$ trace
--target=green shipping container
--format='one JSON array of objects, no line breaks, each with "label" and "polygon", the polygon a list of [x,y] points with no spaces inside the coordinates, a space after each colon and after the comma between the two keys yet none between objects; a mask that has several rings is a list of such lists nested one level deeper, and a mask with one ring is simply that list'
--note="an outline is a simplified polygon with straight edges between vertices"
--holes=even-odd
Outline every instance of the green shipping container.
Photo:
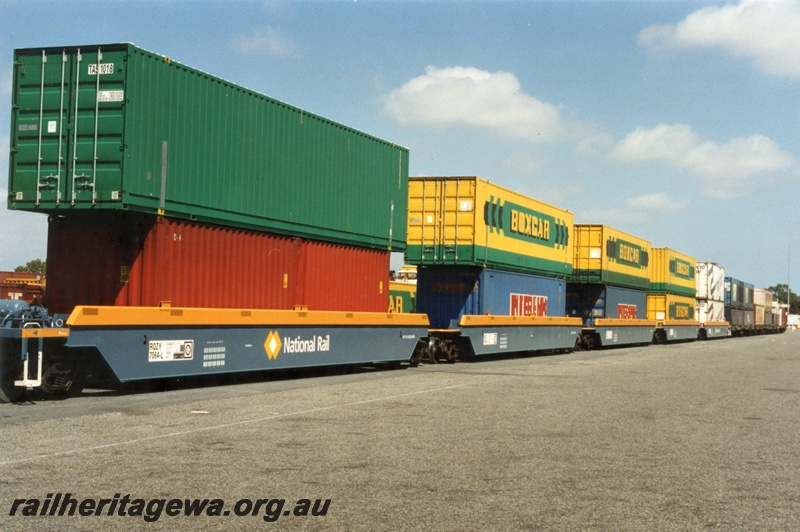
[{"label": "green shipping container", "polygon": [[403,251],[406,239],[408,150],[128,44],[16,50],[14,62],[8,207],[12,209],[61,214],[86,209],[129,210],[367,247]]}]

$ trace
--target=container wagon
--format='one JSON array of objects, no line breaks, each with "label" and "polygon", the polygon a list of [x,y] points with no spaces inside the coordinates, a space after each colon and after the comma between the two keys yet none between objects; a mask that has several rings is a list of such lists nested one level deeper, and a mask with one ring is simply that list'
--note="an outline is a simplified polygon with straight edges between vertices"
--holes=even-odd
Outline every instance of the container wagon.
[{"label": "container wagon", "polygon": [[647,317],[647,298],[646,291],[650,284],[649,269],[651,249],[650,242],[604,225],[576,224],[574,228],[574,250],[572,282],[568,284],[567,305],[567,314],[584,320],[579,347],[585,349],[651,343],[657,322]]},{"label": "container wagon", "polygon": [[773,295],[768,289],[756,288],[753,293],[754,303],[754,316],[755,328],[766,334],[772,334],[778,332],[783,332],[785,329],[782,318],[782,314],[773,301]]},{"label": "container wagon", "polygon": [[725,269],[717,264],[710,262],[696,262],[696,300],[697,318],[701,325],[697,337],[702,340],[727,337],[730,333],[730,326],[725,317],[724,307],[725,293]]},{"label": "container wagon", "polygon": [[647,296],[648,319],[656,320],[657,324],[653,339],[654,344],[672,341],[689,341],[698,339],[701,324],[696,317],[696,259],[669,248],[653,248],[650,272],[650,285]]},{"label": "container wagon", "polygon": [[755,333],[755,319],[753,293],[753,285],[732,277],[725,277],[725,317],[731,326],[731,334],[734,336],[747,336]]},{"label": "container wagon", "polygon": [[581,319],[566,317],[566,282],[572,275],[573,233],[574,217],[572,213],[506,189],[474,176],[458,177],[417,177],[409,179],[408,243],[405,258],[407,263],[417,266],[417,311],[428,315],[432,327],[412,361],[441,358],[452,361],[461,355],[478,356],[545,350],[572,350],[580,336]]},{"label": "container wagon", "polygon": [[[9,399],[30,386],[62,394],[79,390],[86,376],[106,373],[121,381],[322,365],[407,361],[429,325],[426,316],[387,313],[389,252],[405,250],[409,150],[129,44],[15,49],[13,76],[8,208],[49,215],[48,268],[53,273],[48,287],[48,308],[17,301],[0,304],[0,396]],[[342,264],[343,279],[330,278],[331,264]]]}]

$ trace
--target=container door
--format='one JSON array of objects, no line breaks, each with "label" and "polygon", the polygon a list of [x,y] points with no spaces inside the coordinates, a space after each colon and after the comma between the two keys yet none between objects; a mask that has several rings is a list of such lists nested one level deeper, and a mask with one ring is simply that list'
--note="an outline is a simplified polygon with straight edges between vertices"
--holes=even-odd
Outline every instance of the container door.
[{"label": "container door", "polygon": [[421,262],[427,264],[451,264],[468,263],[472,260],[475,224],[475,179],[444,179],[424,180],[418,190],[421,196],[416,202],[421,208],[419,215],[421,222],[420,236],[421,244]]},{"label": "container door", "polygon": [[77,206],[91,206],[101,202],[121,201],[121,187],[123,147],[122,137],[124,118],[124,51],[105,52],[96,49],[44,50],[40,54],[19,55],[15,64],[15,78],[12,126],[13,132],[9,188],[14,206],[47,208]]}]

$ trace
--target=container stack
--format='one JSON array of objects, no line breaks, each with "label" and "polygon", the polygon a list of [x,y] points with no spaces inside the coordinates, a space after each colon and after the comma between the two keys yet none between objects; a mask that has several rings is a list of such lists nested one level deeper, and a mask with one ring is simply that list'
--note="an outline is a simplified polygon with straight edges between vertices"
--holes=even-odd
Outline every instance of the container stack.
[{"label": "container stack", "polygon": [[475,177],[420,177],[409,179],[409,203],[407,263],[418,265],[417,284],[417,311],[428,314],[432,328],[455,328],[461,317],[475,315],[565,317],[566,282],[572,275],[573,237],[573,214]]},{"label": "container stack", "polygon": [[787,327],[787,317],[786,310],[778,301],[772,300],[772,309],[768,309],[767,318],[771,320],[772,329],[777,332],[783,332]]},{"label": "container stack", "polygon": [[16,50],[8,208],[49,214],[48,257],[48,306],[52,312],[70,312],[75,305],[156,305],[167,302],[174,306],[288,309],[299,306],[314,310],[386,311],[390,251],[402,251],[405,246],[408,164],[408,150],[131,45],[132,44]]},{"label": "container stack", "polygon": [[0,299],[16,300],[25,301],[28,303],[41,303],[45,292],[45,279],[41,274],[21,272],[0,272]]},{"label": "container stack", "polygon": [[696,295],[697,319],[701,324],[705,338],[726,337],[729,333],[729,325],[725,319],[725,308],[724,304],[725,294],[725,286],[724,282],[725,274],[724,268],[715,263],[709,262],[698,262],[696,266]]},{"label": "container stack", "polygon": [[[756,328],[763,328],[772,325],[772,293],[765,289],[761,288],[756,288],[753,293],[754,305],[754,324]],[[768,313],[770,317],[766,317]]]},{"label": "container stack", "polygon": [[574,230],[573,280],[568,285],[567,312],[569,316],[581,317],[584,328],[596,332],[590,335],[585,332],[584,336],[593,348],[596,343],[603,346],[618,344],[647,343],[652,340],[655,322],[647,319],[647,290],[650,284],[649,272],[651,249],[650,242],[604,225],[590,225],[576,224]]},{"label": "container stack", "polygon": [[753,330],[755,323],[755,317],[754,290],[752,285],[731,277],[725,277],[725,319],[730,323],[733,334],[747,334]]},{"label": "container stack", "polygon": [[664,337],[662,341],[696,339],[700,326],[696,313],[696,269],[697,263],[696,259],[668,248],[652,248],[650,287],[647,296],[648,317],[657,321],[662,328]]},{"label": "container stack", "polygon": [[405,265],[397,272],[392,272],[392,277],[389,284],[389,313],[416,313],[416,299],[417,267]]}]

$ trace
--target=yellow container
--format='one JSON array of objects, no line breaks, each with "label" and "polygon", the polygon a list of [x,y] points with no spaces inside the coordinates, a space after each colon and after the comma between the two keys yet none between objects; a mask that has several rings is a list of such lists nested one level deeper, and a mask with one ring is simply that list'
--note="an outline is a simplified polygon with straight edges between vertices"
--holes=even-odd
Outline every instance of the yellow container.
[{"label": "yellow container", "polygon": [[692,297],[696,297],[696,259],[668,248],[652,248],[652,252],[650,268],[650,292],[659,293],[667,293]]},{"label": "yellow container", "polygon": [[575,224],[574,232],[573,281],[579,283],[608,284],[646,290],[650,287],[650,275],[649,266],[651,250],[650,242],[605,225],[593,224]]},{"label": "yellow container", "polygon": [[681,321],[696,322],[696,299],[692,297],[678,295],[667,293],[662,294],[652,293],[648,293],[647,298],[647,315],[648,319],[657,321],[660,323],[672,321]]},{"label": "yellow container", "polygon": [[388,312],[393,313],[411,313],[415,312],[416,304],[416,297],[417,287],[415,282],[389,281],[389,301]]},{"label": "yellow container", "polygon": [[569,211],[555,207],[499,186],[477,177],[414,177],[409,180],[409,206],[406,263],[422,265],[454,265],[487,267],[536,274],[567,279],[572,275],[574,214]]}]

